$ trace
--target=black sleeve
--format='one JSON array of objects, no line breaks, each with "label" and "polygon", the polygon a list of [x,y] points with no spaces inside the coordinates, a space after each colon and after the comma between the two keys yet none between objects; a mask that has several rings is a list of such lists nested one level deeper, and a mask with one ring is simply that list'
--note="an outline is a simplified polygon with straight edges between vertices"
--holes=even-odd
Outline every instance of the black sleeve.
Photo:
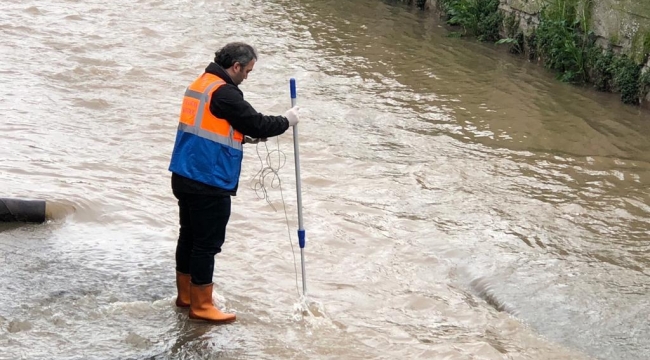
[{"label": "black sleeve", "polygon": [[226,84],[214,92],[212,98],[210,106],[210,110],[216,117],[224,119],[228,121],[234,129],[245,135],[255,138],[270,138],[284,133],[289,127],[289,122],[287,118],[283,116],[268,116],[257,112],[248,102],[244,100],[243,96],[239,89],[230,84]]}]

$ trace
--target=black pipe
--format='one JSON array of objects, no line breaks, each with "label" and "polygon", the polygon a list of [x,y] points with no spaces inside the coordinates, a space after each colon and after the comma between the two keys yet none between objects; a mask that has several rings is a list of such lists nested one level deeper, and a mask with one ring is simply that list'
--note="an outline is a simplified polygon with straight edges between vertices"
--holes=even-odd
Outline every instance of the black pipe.
[{"label": "black pipe", "polygon": [[20,222],[43,223],[46,219],[46,202],[41,200],[30,200],[7,198],[0,198],[0,222]]}]

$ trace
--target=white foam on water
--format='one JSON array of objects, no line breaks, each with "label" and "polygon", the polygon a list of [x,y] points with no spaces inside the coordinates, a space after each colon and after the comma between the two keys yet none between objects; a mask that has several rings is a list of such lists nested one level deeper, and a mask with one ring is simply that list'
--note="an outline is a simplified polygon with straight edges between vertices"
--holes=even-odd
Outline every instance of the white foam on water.
[{"label": "white foam on water", "polygon": [[293,306],[294,311],[293,314],[293,321],[300,322],[314,329],[327,327],[332,328],[336,328],[332,321],[326,313],[323,303],[312,299],[304,295],[303,294]]}]

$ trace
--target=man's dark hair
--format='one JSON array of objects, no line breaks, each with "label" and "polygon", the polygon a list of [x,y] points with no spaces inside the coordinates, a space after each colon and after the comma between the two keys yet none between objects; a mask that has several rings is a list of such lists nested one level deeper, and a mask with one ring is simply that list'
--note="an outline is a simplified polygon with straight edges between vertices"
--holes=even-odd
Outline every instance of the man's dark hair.
[{"label": "man's dark hair", "polygon": [[214,62],[225,69],[231,68],[237,61],[243,66],[247,66],[250,61],[254,59],[257,60],[257,53],[253,47],[243,42],[233,42],[227,44],[216,52],[215,55]]}]

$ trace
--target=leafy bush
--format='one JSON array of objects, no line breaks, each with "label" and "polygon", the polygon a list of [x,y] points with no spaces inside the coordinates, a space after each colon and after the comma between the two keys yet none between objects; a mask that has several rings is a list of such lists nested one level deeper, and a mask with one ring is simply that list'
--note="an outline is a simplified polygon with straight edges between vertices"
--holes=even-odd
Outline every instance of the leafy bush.
[{"label": "leafy bush", "polygon": [[611,49],[606,52],[603,52],[599,49],[595,48],[594,53],[591,58],[593,63],[591,66],[592,70],[591,79],[596,89],[600,91],[612,91],[614,86],[614,54]]},{"label": "leafy bush", "polygon": [[615,85],[621,93],[621,98],[624,103],[629,104],[638,104],[640,96],[641,88],[639,80],[641,76],[641,66],[637,65],[633,60],[625,55],[615,58],[613,63],[614,69],[614,83]]},{"label": "leafy bush", "polygon": [[594,45],[588,25],[589,11],[587,7],[591,0],[583,4],[580,11],[578,0],[557,0],[552,5],[548,6],[541,12],[540,23],[536,31],[537,51],[544,61],[545,66],[558,72],[561,80],[574,83],[582,83],[588,81],[588,54]]},{"label": "leafy bush", "polygon": [[499,4],[499,0],[441,0],[440,4],[443,10],[447,15],[447,23],[451,25],[456,25],[462,27],[465,34],[476,36],[481,41],[496,41],[500,39],[499,30],[501,24],[503,20],[503,14],[498,8]]}]

